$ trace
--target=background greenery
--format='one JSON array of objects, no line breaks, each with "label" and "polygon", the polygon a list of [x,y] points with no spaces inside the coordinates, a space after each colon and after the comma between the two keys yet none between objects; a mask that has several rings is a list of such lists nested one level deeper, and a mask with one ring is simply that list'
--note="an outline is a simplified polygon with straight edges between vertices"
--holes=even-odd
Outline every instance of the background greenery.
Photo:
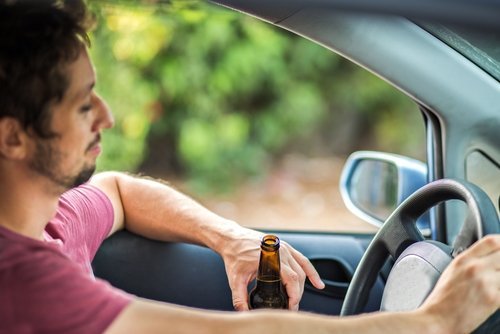
[{"label": "background greenery", "polygon": [[186,179],[194,191],[205,193],[230,191],[241,181],[265,174],[275,159],[290,151],[301,152],[306,155],[344,155],[358,148],[384,150],[422,158],[421,138],[407,135],[415,132],[412,126],[421,122],[415,105],[385,82],[325,49],[297,36],[250,17],[200,1],[174,0],[162,5],[147,1],[138,6],[126,1],[90,1],[99,23],[92,35],[93,44],[91,51],[98,74],[98,92],[107,100],[115,115],[116,127],[104,134],[105,150],[97,168],[145,172],[153,175]]}]

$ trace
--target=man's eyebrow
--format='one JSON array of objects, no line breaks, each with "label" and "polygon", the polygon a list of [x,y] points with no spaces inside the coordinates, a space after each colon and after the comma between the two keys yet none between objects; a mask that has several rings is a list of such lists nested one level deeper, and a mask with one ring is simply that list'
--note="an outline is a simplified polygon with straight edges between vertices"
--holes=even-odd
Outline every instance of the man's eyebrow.
[{"label": "man's eyebrow", "polygon": [[80,99],[87,95],[94,89],[95,85],[95,81],[93,81],[85,87],[80,90],[75,94],[74,98],[75,100]]},{"label": "man's eyebrow", "polygon": [[85,92],[85,93],[89,93],[90,92],[94,89],[95,85],[95,81],[92,81],[87,87],[86,91]]}]

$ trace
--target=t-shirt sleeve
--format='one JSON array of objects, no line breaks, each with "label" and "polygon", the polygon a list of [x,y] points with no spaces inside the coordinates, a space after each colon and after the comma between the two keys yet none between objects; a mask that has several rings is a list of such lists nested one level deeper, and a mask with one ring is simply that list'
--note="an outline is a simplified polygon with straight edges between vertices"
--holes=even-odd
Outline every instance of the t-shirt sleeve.
[{"label": "t-shirt sleeve", "polygon": [[90,259],[92,260],[101,244],[111,231],[114,219],[114,211],[110,200],[101,190],[94,186],[89,184],[84,184],[63,194],[59,203],[58,216],[62,221],[66,221],[66,225],[68,229],[67,236],[72,238],[74,242],[86,244]]},{"label": "t-shirt sleeve", "polygon": [[44,250],[31,252],[30,260],[19,263],[14,267],[11,273],[16,279],[11,282],[10,296],[3,296],[10,299],[13,306],[13,316],[17,328],[21,328],[30,333],[102,333],[131,301],[131,296],[111,286],[105,281],[93,279],[81,271],[79,267],[57,251]]}]

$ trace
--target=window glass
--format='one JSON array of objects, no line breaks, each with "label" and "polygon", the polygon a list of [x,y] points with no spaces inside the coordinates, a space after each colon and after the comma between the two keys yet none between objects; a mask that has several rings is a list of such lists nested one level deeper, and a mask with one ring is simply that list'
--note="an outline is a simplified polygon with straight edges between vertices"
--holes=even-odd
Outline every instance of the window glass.
[{"label": "window glass", "polygon": [[[500,202],[500,169],[499,164],[481,151],[473,151],[466,157],[466,179],[475,184],[485,191],[492,201],[498,212],[499,210]],[[463,224],[463,218],[467,212],[467,207],[463,201],[455,201],[455,203],[448,203],[449,207],[453,210],[449,213],[453,215],[451,221],[460,221],[460,224],[447,224],[447,238],[453,243]]]},{"label": "window glass", "polygon": [[117,169],[141,173],[164,179],[218,213],[249,227],[284,230],[333,231],[360,233],[373,232],[376,228],[351,214],[341,200],[338,184],[341,170],[348,155],[355,150],[380,150],[424,160],[425,151],[424,121],[416,105],[407,97],[377,77],[329,51],[305,39],[255,19],[220,7],[198,2],[176,2],[175,6],[142,6],[107,4],[95,7],[100,23],[93,35],[92,54],[99,76],[97,89],[113,109],[116,121],[116,127],[104,134],[104,153],[99,162],[98,169]]},{"label": "window glass", "polygon": [[500,164],[482,152],[478,151],[474,151],[467,156],[466,163],[466,179],[479,186],[487,193],[499,212],[500,212],[499,206],[500,194]]}]

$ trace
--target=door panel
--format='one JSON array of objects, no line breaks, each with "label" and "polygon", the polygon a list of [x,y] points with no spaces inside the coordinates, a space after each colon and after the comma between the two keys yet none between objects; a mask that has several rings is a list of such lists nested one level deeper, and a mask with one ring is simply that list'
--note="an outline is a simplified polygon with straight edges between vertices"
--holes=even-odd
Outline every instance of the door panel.
[{"label": "door panel", "polygon": [[[137,296],[200,308],[220,310],[233,310],[231,297],[223,262],[218,254],[207,248],[190,244],[153,241],[125,231],[121,231],[105,241],[94,259],[93,266],[96,277],[104,278],[113,285]],[[351,235],[293,232],[288,233],[274,232],[283,240],[289,243],[311,260],[328,286],[323,292],[307,284],[300,306],[301,310],[327,314],[339,314],[348,284],[359,261],[371,238],[367,235]],[[384,283],[380,277],[374,287],[365,311],[373,311],[379,309]]]},{"label": "door panel", "polygon": [[106,240],[101,247],[92,263],[95,276],[108,280],[111,284],[128,292],[141,297],[195,307],[222,310],[233,310],[230,291],[223,262],[218,254],[207,248],[195,245],[180,243],[160,242],[141,237],[126,231],[121,231]]}]

